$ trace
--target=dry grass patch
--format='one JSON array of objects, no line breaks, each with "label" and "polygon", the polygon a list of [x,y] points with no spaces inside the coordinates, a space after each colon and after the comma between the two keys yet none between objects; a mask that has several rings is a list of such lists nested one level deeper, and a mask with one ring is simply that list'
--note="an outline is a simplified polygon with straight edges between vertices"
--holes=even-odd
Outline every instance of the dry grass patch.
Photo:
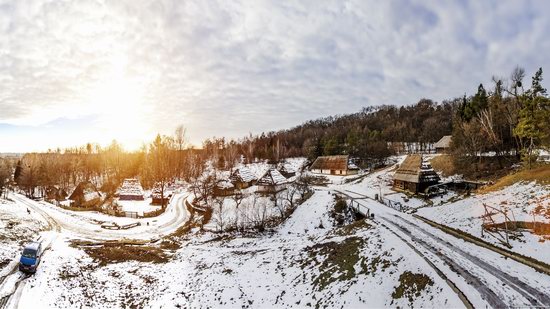
[{"label": "dry grass patch", "polygon": [[451,155],[438,155],[440,156],[436,156],[430,160],[430,162],[435,171],[436,170],[442,172],[443,176],[447,177],[453,175],[457,174],[457,171],[455,165],[454,167],[453,159]]},{"label": "dry grass patch", "polygon": [[101,266],[104,266],[108,264],[118,263],[132,261],[158,263],[166,263],[169,259],[162,249],[156,247],[146,246],[142,246],[122,245],[115,244],[111,245],[105,245],[97,247],[87,247],[83,250]]},{"label": "dry grass patch", "polygon": [[513,184],[521,181],[530,182],[535,181],[540,184],[550,184],[550,165],[546,164],[530,169],[525,169],[505,176],[496,181],[494,184],[480,189],[479,192],[482,193],[486,193],[496,191]]},{"label": "dry grass patch", "polygon": [[426,289],[429,286],[433,286],[434,283],[432,279],[425,274],[413,273],[409,271],[405,271],[400,275],[399,280],[400,284],[396,287],[392,294],[392,299],[407,298],[411,305],[416,298],[421,296],[422,291]]}]

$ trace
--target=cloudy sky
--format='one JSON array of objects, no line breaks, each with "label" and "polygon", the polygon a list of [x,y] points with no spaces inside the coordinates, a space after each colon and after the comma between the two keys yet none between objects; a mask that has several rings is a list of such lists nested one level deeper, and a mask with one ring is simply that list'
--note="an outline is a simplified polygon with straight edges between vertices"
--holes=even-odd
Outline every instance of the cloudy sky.
[{"label": "cloudy sky", "polygon": [[529,78],[538,67],[550,68],[550,2],[546,1],[310,1],[211,1],[207,0],[139,1],[0,0],[0,152],[41,150],[93,142],[106,144],[115,138],[131,149],[153,138],[157,131],[168,135],[179,124],[184,124],[193,143],[199,146],[204,138],[215,136],[236,137],[289,127],[318,117],[359,111],[364,106],[384,104],[411,104],[425,97],[439,101],[474,92],[480,82],[489,83],[493,75],[507,77],[516,65],[524,67]]}]

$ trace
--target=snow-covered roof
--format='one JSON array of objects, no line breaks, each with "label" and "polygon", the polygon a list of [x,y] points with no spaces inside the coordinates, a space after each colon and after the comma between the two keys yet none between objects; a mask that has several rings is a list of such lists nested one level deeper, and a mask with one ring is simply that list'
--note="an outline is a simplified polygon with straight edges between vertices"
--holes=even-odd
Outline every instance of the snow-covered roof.
[{"label": "snow-covered roof", "polygon": [[138,179],[125,179],[122,185],[118,191],[119,195],[123,195],[130,196],[128,195],[143,196],[143,193],[144,195],[143,189]]},{"label": "snow-covered roof", "polygon": [[257,184],[260,185],[277,185],[286,183],[287,180],[278,170],[271,168],[258,180]]},{"label": "snow-covered roof", "polygon": [[221,180],[216,183],[216,187],[220,189],[230,189],[234,188],[234,186],[230,181],[226,180]]},{"label": "snow-covered roof", "polygon": [[90,201],[97,198],[101,198],[101,195],[97,189],[92,183],[88,182],[82,182],[77,185],[77,186],[73,191],[70,196],[69,199],[71,200],[75,200],[79,198],[81,198],[85,201]]},{"label": "snow-covered roof", "polygon": [[251,172],[251,170],[246,167],[241,167],[233,172],[233,174],[229,178],[233,181],[238,181],[247,183],[256,180],[256,176]]}]

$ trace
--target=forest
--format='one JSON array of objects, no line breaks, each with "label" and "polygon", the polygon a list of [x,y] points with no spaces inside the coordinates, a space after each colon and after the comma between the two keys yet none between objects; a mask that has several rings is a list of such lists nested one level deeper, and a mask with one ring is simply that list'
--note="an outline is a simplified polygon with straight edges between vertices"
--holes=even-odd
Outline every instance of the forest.
[{"label": "forest", "polygon": [[480,83],[475,93],[437,103],[429,99],[423,99],[412,105],[402,106],[384,105],[364,108],[358,113],[334,116],[308,121],[290,129],[251,135],[235,140],[215,137],[204,141],[201,149],[190,148],[184,125],[178,126],[172,135],[159,135],[150,143],[138,151],[125,151],[116,140],[106,147],[91,143],[75,148],[50,150],[44,153],[27,153],[20,159],[0,159],[0,192],[15,184],[32,196],[53,185],[69,188],[81,181],[92,181],[105,192],[114,192],[124,178],[139,177],[145,187],[162,186],[175,179],[192,180],[200,176],[204,170],[206,162],[213,162],[216,167],[230,170],[239,162],[247,163],[264,159],[273,164],[289,157],[305,157],[313,159],[321,155],[348,154],[363,168],[379,165],[400,149],[406,152],[418,151],[429,152],[432,145],[443,136],[452,134],[451,157],[459,173],[487,168],[487,162],[495,163],[493,168],[499,169],[521,161],[527,169],[532,167],[540,150],[547,149],[550,144],[550,100],[543,84],[543,73],[542,68],[535,72],[530,83],[525,81],[525,70],[517,66],[507,79],[493,78],[492,84],[487,87]]}]

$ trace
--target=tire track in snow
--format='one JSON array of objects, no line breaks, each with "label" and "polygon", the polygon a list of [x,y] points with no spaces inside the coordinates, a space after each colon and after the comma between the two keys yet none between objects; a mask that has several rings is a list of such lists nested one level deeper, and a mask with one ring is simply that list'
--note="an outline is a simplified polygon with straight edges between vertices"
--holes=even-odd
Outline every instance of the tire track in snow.
[{"label": "tire track in snow", "polygon": [[450,250],[457,253],[478,267],[482,269],[506,284],[529,301],[531,305],[538,306],[550,307],[550,296],[529,285],[518,278],[511,275],[505,272],[477,257],[465,251],[453,244],[435,235],[418,225],[397,215],[393,215],[404,223],[407,224]]},{"label": "tire track in snow", "polygon": [[414,243],[418,244],[433,254],[437,256],[449,266],[453,270],[457,273],[476,289],[483,299],[489,303],[494,308],[505,308],[509,306],[502,301],[500,296],[496,295],[492,290],[487,287],[485,283],[481,281],[478,277],[471,273],[466,269],[457,264],[454,260],[443,254],[439,251],[423,240],[411,234],[409,230],[385,218],[381,218],[386,222],[408,236]]},{"label": "tire track in snow", "polygon": [[473,305],[464,293],[457,287],[455,283],[450,280],[435,264],[426,257],[426,255],[421,252],[410,242],[388,227],[384,223],[380,223],[381,225],[410,247],[412,250],[425,260],[425,261],[431,268],[435,270],[438,275],[443,279],[456,294],[463,303],[467,309],[474,308]]},{"label": "tire track in snow", "polygon": [[[13,267],[7,275],[0,278],[0,293],[5,294],[0,297],[0,309],[4,309],[9,305],[15,308],[19,301],[19,297],[13,297],[16,296],[20,296],[19,289],[25,285],[25,282],[32,274],[26,274],[17,271],[18,263],[14,263]],[[61,230],[61,227],[54,218],[49,215],[43,210],[36,206],[16,196],[15,197],[16,200],[30,207],[42,216],[48,223],[48,229],[54,231],[54,234],[47,238],[41,236],[35,241],[40,241],[43,245],[42,257],[50,248],[53,242],[57,237]],[[6,279],[13,276],[17,276],[14,284],[10,291],[4,291],[6,284]]]}]

